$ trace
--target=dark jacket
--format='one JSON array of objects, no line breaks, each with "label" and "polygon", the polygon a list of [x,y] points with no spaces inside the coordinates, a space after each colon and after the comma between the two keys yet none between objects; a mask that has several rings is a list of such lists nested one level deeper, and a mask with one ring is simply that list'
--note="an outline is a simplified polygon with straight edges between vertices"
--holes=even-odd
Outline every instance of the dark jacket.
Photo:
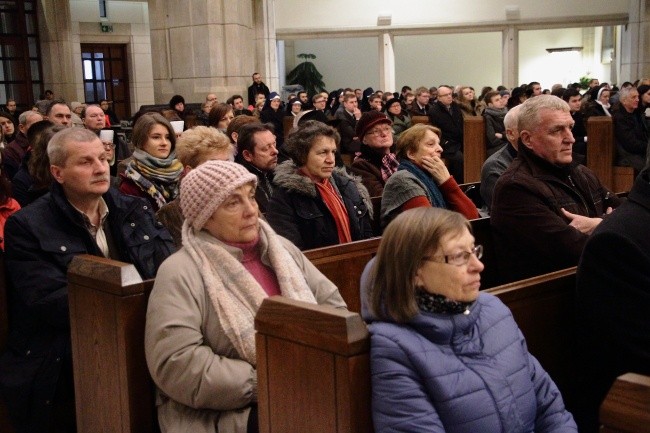
[{"label": "dark jacket", "polygon": [[[297,173],[297,168],[292,161],[287,161],[277,166],[274,179],[275,188],[266,216],[268,222],[278,234],[290,240],[301,250],[311,249],[340,243],[335,221],[320,195],[312,180]],[[362,240],[373,236],[371,221],[372,205],[367,191],[358,178],[351,176],[343,169],[336,168],[333,173],[331,180],[343,201],[349,217],[352,240]]]},{"label": "dark jacket", "polygon": [[443,155],[463,150],[464,125],[462,111],[460,107],[456,102],[452,102],[451,107],[451,114],[442,102],[435,102],[432,106],[428,113],[429,119],[432,125],[437,127],[442,131],[441,145],[443,149]]},{"label": "dark jacket", "polygon": [[272,109],[268,104],[270,102],[268,99],[266,105],[260,113],[260,121],[263,123],[272,123],[274,127],[274,134],[276,138],[276,145],[279,150],[284,141],[284,123],[285,111],[280,107],[277,111]]},{"label": "dark jacket", "polygon": [[258,181],[255,193],[255,198],[261,213],[266,213],[268,208],[268,204],[273,192],[273,171],[262,171],[238,155],[237,162],[245,167],[248,171],[257,176]]},{"label": "dark jacket", "polygon": [[30,146],[29,145],[26,135],[21,132],[18,132],[14,140],[8,143],[8,144],[4,150],[2,157],[2,162],[6,177],[11,181],[19,169],[26,154]]},{"label": "dark jacket", "polygon": [[254,82],[248,88],[248,104],[254,106],[255,104],[255,96],[260,93],[264,94],[267,100],[268,99],[270,92],[269,88],[262,82],[258,84]]},{"label": "dark jacket", "polygon": [[362,143],[361,146],[361,154],[354,159],[350,167],[350,173],[361,177],[361,181],[368,191],[371,197],[381,196],[386,182],[383,178],[381,172],[382,159],[384,155],[374,151],[368,146]]},{"label": "dark jacket", "polygon": [[360,147],[359,141],[355,140],[356,134],[355,129],[356,131],[357,120],[355,116],[349,113],[343,108],[335,113],[335,118],[341,120],[337,128],[341,138],[340,143],[340,152],[346,154],[353,154],[359,151]]},{"label": "dark jacket", "polygon": [[580,376],[582,408],[575,413],[581,432],[597,432],[599,406],[616,377],[630,371],[650,376],[650,272],[650,172],[644,171],[636,180],[625,202],[595,229],[586,244],[577,271],[577,347],[580,358],[590,361],[582,364],[579,370]]},{"label": "dark jacket", "polygon": [[490,215],[500,272],[510,281],[521,279],[577,265],[578,260],[588,236],[569,225],[570,221],[562,214],[561,207],[569,212],[589,217],[603,217],[608,206],[616,207],[621,201],[603,186],[595,175],[587,167],[573,163],[564,167],[554,165],[538,157],[520,141],[518,155],[498,180],[495,187]]},{"label": "dark jacket", "polygon": [[[15,424],[27,431],[46,431],[49,424],[53,399],[63,364],[71,363],[70,329],[67,286],[67,267],[74,256],[81,254],[102,255],[95,241],[86,228],[81,215],[65,198],[62,187],[55,183],[50,192],[9,218],[5,227],[7,275],[10,287],[9,291],[11,324],[7,349],[0,359],[0,388]],[[110,211],[105,226],[120,260],[134,264],[143,279],[153,278],[161,262],[173,252],[172,236],[157,222],[145,200],[121,195],[116,189],[110,189],[103,197]]]},{"label": "dark jacket", "polygon": [[630,166],[640,171],[644,168],[646,161],[646,156],[648,145],[648,130],[647,132],[645,121],[638,112],[629,113],[624,107],[620,106],[612,115],[614,126],[614,132],[617,154],[616,165]]},{"label": "dark jacket", "polygon": [[573,147],[573,151],[582,155],[586,155],[586,146],[585,137],[587,136],[586,125],[584,117],[582,111],[571,112],[571,115],[574,121],[574,126],[572,129],[572,133],[574,137],[575,141]]},{"label": "dark jacket", "polygon": [[[489,157],[508,143],[505,130],[504,121],[505,116],[508,110],[504,109],[500,110],[488,107],[483,112],[483,116],[485,120],[485,126],[487,143],[487,156]],[[502,134],[501,138],[496,137],[496,133]]]}]

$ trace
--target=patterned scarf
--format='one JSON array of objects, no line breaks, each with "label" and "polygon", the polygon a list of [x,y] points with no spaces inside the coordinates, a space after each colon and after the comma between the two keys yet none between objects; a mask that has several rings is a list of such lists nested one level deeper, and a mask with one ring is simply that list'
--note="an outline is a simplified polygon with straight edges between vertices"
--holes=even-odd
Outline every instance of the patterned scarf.
[{"label": "patterned scarf", "polygon": [[469,308],[473,303],[453,301],[441,295],[429,293],[420,288],[416,290],[415,296],[418,307],[423,311],[440,314],[469,314]]},{"label": "patterned scarf", "polygon": [[412,174],[426,186],[427,191],[427,196],[433,207],[443,208],[447,207],[443,196],[441,192],[432,177],[422,169],[415,165],[411,160],[403,159],[399,165],[398,170],[406,170]]},{"label": "patterned scarf", "polygon": [[125,171],[125,176],[130,179],[147,194],[152,197],[159,208],[175,198],[179,192],[179,179],[183,169],[183,165],[177,160],[173,151],[164,159],[157,158],[140,149],[136,149],[133,153],[133,160],[129,162]]},{"label": "patterned scarf", "polygon": [[[267,294],[250,272],[246,270],[242,263],[226,250],[221,242],[205,231],[195,231],[185,220],[182,229],[183,245],[199,269],[208,296],[226,335],[240,357],[256,367],[254,318],[263,300]],[[305,302],[316,303],[314,295],[307,283],[302,271],[280,241],[277,235],[265,221],[259,219],[260,231],[260,246],[266,245],[270,266],[275,273],[283,296]]]},{"label": "patterned scarf", "polygon": [[390,176],[398,170],[399,162],[394,153],[382,154],[375,151],[364,143],[362,143],[360,152],[355,153],[355,160],[359,159],[363,159],[378,167],[379,167],[383,181],[386,182]]}]

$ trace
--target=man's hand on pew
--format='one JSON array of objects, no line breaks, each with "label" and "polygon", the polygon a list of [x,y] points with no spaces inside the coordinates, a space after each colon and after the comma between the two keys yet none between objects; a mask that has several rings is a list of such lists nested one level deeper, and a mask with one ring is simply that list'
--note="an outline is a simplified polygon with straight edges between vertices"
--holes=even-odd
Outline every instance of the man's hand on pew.
[{"label": "man's hand on pew", "polygon": [[[562,208],[563,214],[571,221],[569,225],[575,228],[581,232],[590,235],[593,231],[598,225],[602,220],[602,218],[593,218],[571,213]],[[612,208],[608,207],[606,213],[608,214],[612,212]]]}]

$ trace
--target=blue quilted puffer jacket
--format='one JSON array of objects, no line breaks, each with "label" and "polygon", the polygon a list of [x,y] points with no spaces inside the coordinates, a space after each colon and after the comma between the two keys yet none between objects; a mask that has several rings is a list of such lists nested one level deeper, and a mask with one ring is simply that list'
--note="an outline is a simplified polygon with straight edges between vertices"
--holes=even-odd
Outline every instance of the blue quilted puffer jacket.
[{"label": "blue quilted puffer jacket", "polygon": [[[578,432],[573,417],[565,408],[561,395],[555,384],[536,359],[528,353],[526,343],[508,308],[497,298],[489,294],[481,293],[468,314],[447,315],[422,312],[406,324],[376,321],[365,307],[362,312],[371,332],[372,410],[375,433],[394,432],[500,433],[549,432]],[[362,287],[367,290],[367,276],[371,261],[362,278]]]}]

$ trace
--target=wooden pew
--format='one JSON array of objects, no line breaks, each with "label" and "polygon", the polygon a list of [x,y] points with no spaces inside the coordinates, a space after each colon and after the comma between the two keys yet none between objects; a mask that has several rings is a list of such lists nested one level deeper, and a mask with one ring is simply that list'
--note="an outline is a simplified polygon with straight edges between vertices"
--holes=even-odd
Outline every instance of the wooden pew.
[{"label": "wooden pew", "polygon": [[283,122],[284,138],[286,139],[290,133],[292,131],[293,127],[294,116],[286,116],[283,118]]},{"label": "wooden pew", "polygon": [[[259,409],[261,431],[267,433],[300,431],[337,432],[371,432],[369,401],[369,343],[367,329],[356,313],[313,305],[301,309],[298,301],[272,298],[265,300],[256,319],[258,357]],[[92,256],[78,256],[71,264],[68,276],[78,429],[79,433],[100,431],[121,432],[151,432],[157,430],[152,383],[146,366],[143,342],[147,300],[154,281],[141,281],[132,265]],[[573,293],[575,281],[575,267],[487,290],[508,305],[527,340],[529,349],[552,376],[567,398],[571,392],[569,332],[567,327],[573,316]],[[640,432],[631,421],[648,415],[650,379],[619,379],[602,408],[603,421],[610,429],[603,432]],[[631,430],[620,429],[626,423],[633,426]]]},{"label": "wooden pew", "polygon": [[328,278],[337,286],[350,311],[360,312],[359,281],[362,272],[366,265],[376,254],[381,238],[377,237],[369,239],[304,251],[305,256]]},{"label": "wooden pew", "polygon": [[650,433],[650,377],[632,373],[628,373],[618,377],[608,393],[600,408],[601,433]]},{"label": "wooden pew", "polygon": [[[305,256],[328,278],[337,286],[350,311],[360,312],[359,279],[366,265],[376,254],[381,238],[376,237],[369,239],[304,251]],[[489,217],[469,221],[477,244],[483,245],[484,249],[483,261],[485,268],[482,274],[482,288],[485,289],[502,283],[503,281],[498,271],[494,243],[492,236]]]},{"label": "wooden pew", "polygon": [[616,156],[616,147],[614,137],[613,122],[610,117],[600,116],[593,116],[588,119],[586,127],[588,139],[587,150],[587,165],[596,175],[600,180],[602,184],[615,193],[629,191],[632,187],[635,176],[634,169],[630,167],[615,166]]},{"label": "wooden pew", "polygon": [[464,118],[464,142],[463,146],[464,160],[464,182],[480,182],[481,168],[487,157],[485,122],[483,116],[468,116]]},{"label": "wooden pew", "polygon": [[144,331],[148,297],[153,286],[153,280],[143,281],[133,265],[93,256],[82,255],[74,258],[69,266],[68,281],[72,349],[78,433],[96,432],[145,433],[158,431],[155,411],[153,383],[149,375],[144,354]]},{"label": "wooden pew", "polygon": [[429,117],[425,115],[421,115],[423,116],[413,116],[411,117],[412,123],[412,125],[419,124],[430,124]]},{"label": "wooden pew", "polygon": [[323,306],[314,305],[279,297],[265,299],[255,319],[256,334],[258,385],[258,408],[261,433],[301,433],[305,432],[368,433],[372,432],[370,404],[369,338],[367,328],[358,314]]}]

